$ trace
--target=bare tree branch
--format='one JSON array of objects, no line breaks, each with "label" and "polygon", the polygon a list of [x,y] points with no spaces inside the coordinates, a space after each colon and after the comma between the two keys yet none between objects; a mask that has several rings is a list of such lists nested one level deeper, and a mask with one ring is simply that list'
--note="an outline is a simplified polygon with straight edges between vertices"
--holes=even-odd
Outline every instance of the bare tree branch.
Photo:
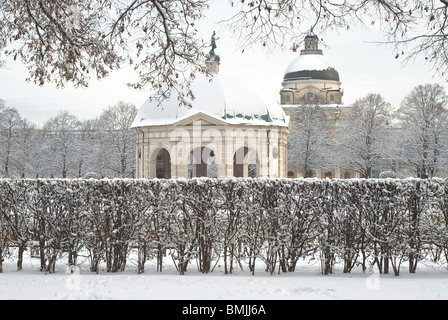
[{"label": "bare tree branch", "polygon": [[[174,86],[183,83],[187,93],[180,95],[180,103],[186,103],[184,96],[193,94],[189,91],[189,82],[183,80],[206,72],[204,41],[199,38],[195,25],[209,7],[210,0],[127,0],[123,1],[103,0],[64,0],[54,1],[32,0],[5,0],[0,2],[0,53],[21,60],[28,67],[31,80],[41,85],[51,82],[61,87],[70,82],[78,86],[88,86],[90,77],[104,78],[112,71],[121,67],[125,62],[134,66],[140,76],[131,86],[137,89],[148,87],[157,92],[160,98],[166,98]],[[405,62],[422,56],[434,66],[435,70],[445,76],[448,72],[447,44],[448,0],[343,0],[228,0],[236,13],[220,22],[223,26],[234,31],[243,52],[246,47],[260,45],[268,50],[288,49],[297,50],[311,29],[323,37],[326,32],[334,30],[340,31],[352,29],[357,25],[378,27],[384,34],[384,43],[393,44],[397,57],[404,56]]]}]

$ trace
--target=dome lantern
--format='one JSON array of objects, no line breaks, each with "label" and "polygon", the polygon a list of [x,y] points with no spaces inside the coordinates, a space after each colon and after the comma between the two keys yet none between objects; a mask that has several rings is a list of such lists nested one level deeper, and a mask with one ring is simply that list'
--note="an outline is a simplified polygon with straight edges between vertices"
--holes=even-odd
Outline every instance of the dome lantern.
[{"label": "dome lantern", "polygon": [[318,44],[319,44],[319,40],[317,36],[311,31],[305,38],[305,49],[303,50],[301,50],[301,54],[318,54],[322,55],[322,50],[320,50]]}]

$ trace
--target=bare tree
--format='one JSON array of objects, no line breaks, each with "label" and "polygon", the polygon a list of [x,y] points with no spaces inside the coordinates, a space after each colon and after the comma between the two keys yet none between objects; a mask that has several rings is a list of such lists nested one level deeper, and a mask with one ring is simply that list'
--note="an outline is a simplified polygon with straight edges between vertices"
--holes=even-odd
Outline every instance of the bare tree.
[{"label": "bare tree", "polygon": [[0,107],[0,146],[2,150],[0,154],[0,160],[2,164],[2,168],[3,174],[7,177],[9,177],[11,168],[12,159],[16,146],[17,148],[18,141],[17,137],[18,129],[22,121],[17,109],[10,107]]},{"label": "bare tree", "polygon": [[149,85],[163,96],[169,94],[164,87],[171,88],[181,78],[196,72],[205,72],[203,46],[203,41],[197,38],[195,22],[203,16],[203,12],[207,7],[208,0],[134,0],[130,1],[96,0],[75,1],[71,0],[50,1],[34,0],[5,0],[0,2],[0,49],[4,49],[5,54],[15,59],[21,59],[28,68],[30,73],[29,79],[40,85],[51,81],[62,87],[68,82],[84,87],[88,85],[90,77],[104,78],[112,71],[119,68],[124,64],[134,65],[139,74],[139,79],[133,86],[137,88]]},{"label": "bare tree", "polygon": [[[132,85],[138,89],[149,84],[163,99],[175,85],[194,74],[206,72],[204,47],[209,43],[199,38],[195,23],[202,18],[210,4],[211,0],[134,0],[124,1],[102,0],[64,0],[54,1],[32,0],[2,0],[0,4],[0,52],[15,59],[20,59],[29,69],[30,79],[41,85],[47,82],[54,82],[60,87],[71,81],[78,86],[87,86],[91,76],[102,78],[125,64],[131,64],[139,73],[139,80]],[[448,71],[446,42],[448,21],[448,0],[377,0],[347,0],[343,1],[301,0],[256,0],[252,1],[230,0],[235,13],[223,21],[226,28],[235,31],[242,48],[256,44],[271,48],[283,48],[297,50],[310,28],[322,35],[331,30],[347,30],[356,25],[379,27],[385,36],[382,42],[393,44],[396,57],[403,55],[406,61],[423,55],[441,74],[446,75]],[[181,96],[181,103],[189,103]],[[187,89],[187,95],[194,95]]]},{"label": "bare tree", "polygon": [[100,138],[101,134],[97,129],[97,119],[91,119],[89,120],[84,120],[79,122],[79,127],[77,135],[75,137],[74,142],[76,146],[77,153],[74,155],[77,169],[76,177],[99,177],[98,173],[100,172],[100,157],[98,156],[101,143]]},{"label": "bare tree", "polygon": [[38,139],[38,131],[35,124],[23,118],[17,130],[17,142],[14,151],[14,158],[13,167],[17,173],[20,177],[25,177],[25,176],[33,173],[35,174],[33,166],[33,158],[34,156],[33,151],[37,148],[39,144]]},{"label": "bare tree", "polygon": [[364,177],[368,178],[372,177],[372,170],[378,162],[389,154],[389,143],[392,107],[380,94],[368,94],[366,97],[356,100],[352,109],[340,129],[338,136],[339,154],[342,161],[341,165],[358,172]]},{"label": "bare tree", "polygon": [[0,162],[2,175],[6,176],[35,177],[50,176],[67,178],[72,177],[98,177],[102,176],[119,177],[132,177],[135,169],[135,135],[130,126],[135,117],[137,110],[135,106],[121,102],[104,110],[100,116],[94,119],[81,121],[75,116],[65,111],[59,113],[56,117],[48,119],[41,128],[21,117],[15,108],[7,107],[4,101],[0,99]]},{"label": "bare tree", "polygon": [[76,166],[75,153],[77,152],[76,145],[76,139],[78,139],[80,122],[74,115],[70,114],[66,111],[62,111],[57,116],[46,121],[44,125],[44,129],[46,137],[48,158],[50,165],[50,171],[53,175],[56,169],[60,177],[67,178],[70,174],[74,174]]},{"label": "bare tree", "polygon": [[349,30],[358,25],[368,28],[374,27],[379,28],[384,36],[381,42],[391,44],[397,57],[404,56],[406,62],[421,56],[430,61],[433,65],[442,75],[446,75],[448,68],[447,44],[448,0],[420,0],[416,1],[394,0],[365,1],[361,0],[330,1],[314,0],[283,0],[279,1],[259,0],[252,1],[234,0],[230,3],[238,10],[231,18],[223,20],[224,25],[234,32],[239,38],[241,47],[251,46],[260,44],[270,49],[281,47],[296,51],[305,37],[311,29],[323,36],[328,31],[335,30],[339,32]]},{"label": "bare tree", "polygon": [[124,177],[132,177],[135,170],[135,133],[130,127],[137,113],[137,108],[133,105],[120,101],[115,105],[110,107],[103,111],[98,120],[98,129],[102,135],[101,139],[104,150],[108,156],[103,165],[115,176]]},{"label": "bare tree", "polygon": [[48,172],[49,167],[48,154],[49,147],[48,142],[48,136],[46,133],[46,131],[41,128],[37,128],[34,134],[34,138],[32,139],[32,143],[31,147],[28,151],[30,154],[30,169],[29,176],[37,178],[45,176]]},{"label": "bare tree", "polygon": [[298,168],[303,171],[304,177],[312,177],[314,170],[321,169],[324,165],[326,146],[328,135],[328,127],[325,118],[319,105],[305,105],[300,106],[294,115],[292,120],[293,126],[290,134],[288,138],[288,163]]},{"label": "bare tree", "polygon": [[448,154],[446,150],[446,145],[448,141],[448,97],[443,87],[438,84],[425,84],[416,87],[406,96],[396,114],[401,126],[400,147],[399,151],[402,157],[415,167],[418,177],[423,178],[430,178],[434,176],[446,167]]}]

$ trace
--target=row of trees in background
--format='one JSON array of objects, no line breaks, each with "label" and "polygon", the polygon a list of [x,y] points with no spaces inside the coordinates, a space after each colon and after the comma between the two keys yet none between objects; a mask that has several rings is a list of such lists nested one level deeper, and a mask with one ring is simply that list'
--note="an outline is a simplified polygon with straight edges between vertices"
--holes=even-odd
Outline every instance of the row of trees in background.
[{"label": "row of trees in background", "polygon": [[[386,171],[390,174],[402,177],[412,176],[423,178],[438,176],[445,176],[448,170],[448,97],[443,87],[437,84],[426,84],[415,87],[405,98],[397,110],[393,110],[391,105],[379,94],[370,94],[356,101],[345,119],[335,123],[326,118],[318,104],[303,105],[292,119],[293,126],[289,139],[288,163],[301,169],[305,177],[311,177],[314,171],[329,168],[339,168],[356,171],[363,177],[378,177],[379,173]],[[137,112],[136,106],[121,102],[108,108],[96,119],[82,121],[67,112],[61,112],[57,116],[46,121],[41,128],[21,117],[15,108],[6,106],[0,99],[0,174],[5,177],[61,177],[65,178],[82,177],[94,173],[94,177],[133,177],[135,169],[135,135],[130,127]]]},{"label": "row of trees in background", "polygon": [[9,177],[60,177],[64,178],[81,177],[92,175],[96,177],[133,177],[135,169],[135,136],[130,127],[137,111],[136,106],[121,102],[104,110],[98,118],[90,120],[80,120],[75,116],[65,111],[48,120],[39,128],[33,123],[21,117],[18,111],[13,107],[6,106],[4,101],[0,100],[0,176]]},{"label": "row of trees in background", "polygon": [[448,172],[448,97],[443,87],[438,84],[424,84],[416,87],[405,97],[398,109],[394,110],[391,105],[380,94],[370,94],[355,101],[346,118],[335,122],[326,118],[318,104],[302,106],[292,119],[293,128],[289,141],[291,155],[288,160],[291,164],[301,169],[305,177],[311,177],[313,170],[325,170],[325,168],[339,168],[356,171],[364,178],[377,177],[381,173],[399,177],[413,176],[423,178],[445,176]]},{"label": "row of trees in background", "polygon": [[364,271],[374,267],[381,273],[399,274],[402,266],[406,263],[410,273],[416,272],[418,264],[423,261],[446,264],[448,253],[448,179],[362,179],[340,180],[300,179],[201,179],[173,180],[115,179],[22,179],[16,180],[0,179],[0,272],[2,258],[9,256],[17,260],[18,269],[22,268],[24,250],[32,244],[39,250],[41,271],[56,272],[56,263],[75,267],[81,264],[93,271],[121,272],[125,270],[130,258],[141,274],[148,260],[155,260],[158,272],[171,261],[180,273],[184,274],[195,261],[199,272],[211,273],[219,262],[225,273],[232,273],[235,268],[253,272],[262,264],[269,273],[294,272],[300,259],[319,262],[322,274],[333,273],[335,264],[342,264],[345,274],[357,267]]}]

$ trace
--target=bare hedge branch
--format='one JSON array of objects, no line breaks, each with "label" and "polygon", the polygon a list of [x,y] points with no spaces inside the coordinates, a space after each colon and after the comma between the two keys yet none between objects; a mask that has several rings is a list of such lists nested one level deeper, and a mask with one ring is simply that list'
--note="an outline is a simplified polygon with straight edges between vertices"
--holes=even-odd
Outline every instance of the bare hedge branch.
[{"label": "bare hedge branch", "polygon": [[235,268],[246,269],[255,274],[257,262],[263,262],[270,273],[294,272],[299,259],[319,259],[323,275],[333,273],[335,263],[343,263],[343,272],[349,272],[359,265],[364,271],[369,267],[377,266],[379,272],[399,275],[402,262],[409,262],[409,272],[416,272],[418,262],[425,260],[446,263],[448,252],[448,179],[376,179],[331,180],[305,179],[200,179],[187,180],[135,180],[131,179],[95,180],[44,179],[0,180],[0,252],[3,259],[9,255],[17,259],[18,270],[22,268],[23,253],[29,246],[38,249],[42,271],[53,273],[62,256],[69,268],[77,267],[80,253],[89,257],[91,272],[120,272],[125,270],[130,259],[136,263],[138,272],[143,273],[148,259],[157,258],[157,271],[162,271],[164,258],[169,255],[180,274],[184,274],[194,261],[201,273],[211,273],[219,262],[224,263],[225,273],[232,273]]}]

